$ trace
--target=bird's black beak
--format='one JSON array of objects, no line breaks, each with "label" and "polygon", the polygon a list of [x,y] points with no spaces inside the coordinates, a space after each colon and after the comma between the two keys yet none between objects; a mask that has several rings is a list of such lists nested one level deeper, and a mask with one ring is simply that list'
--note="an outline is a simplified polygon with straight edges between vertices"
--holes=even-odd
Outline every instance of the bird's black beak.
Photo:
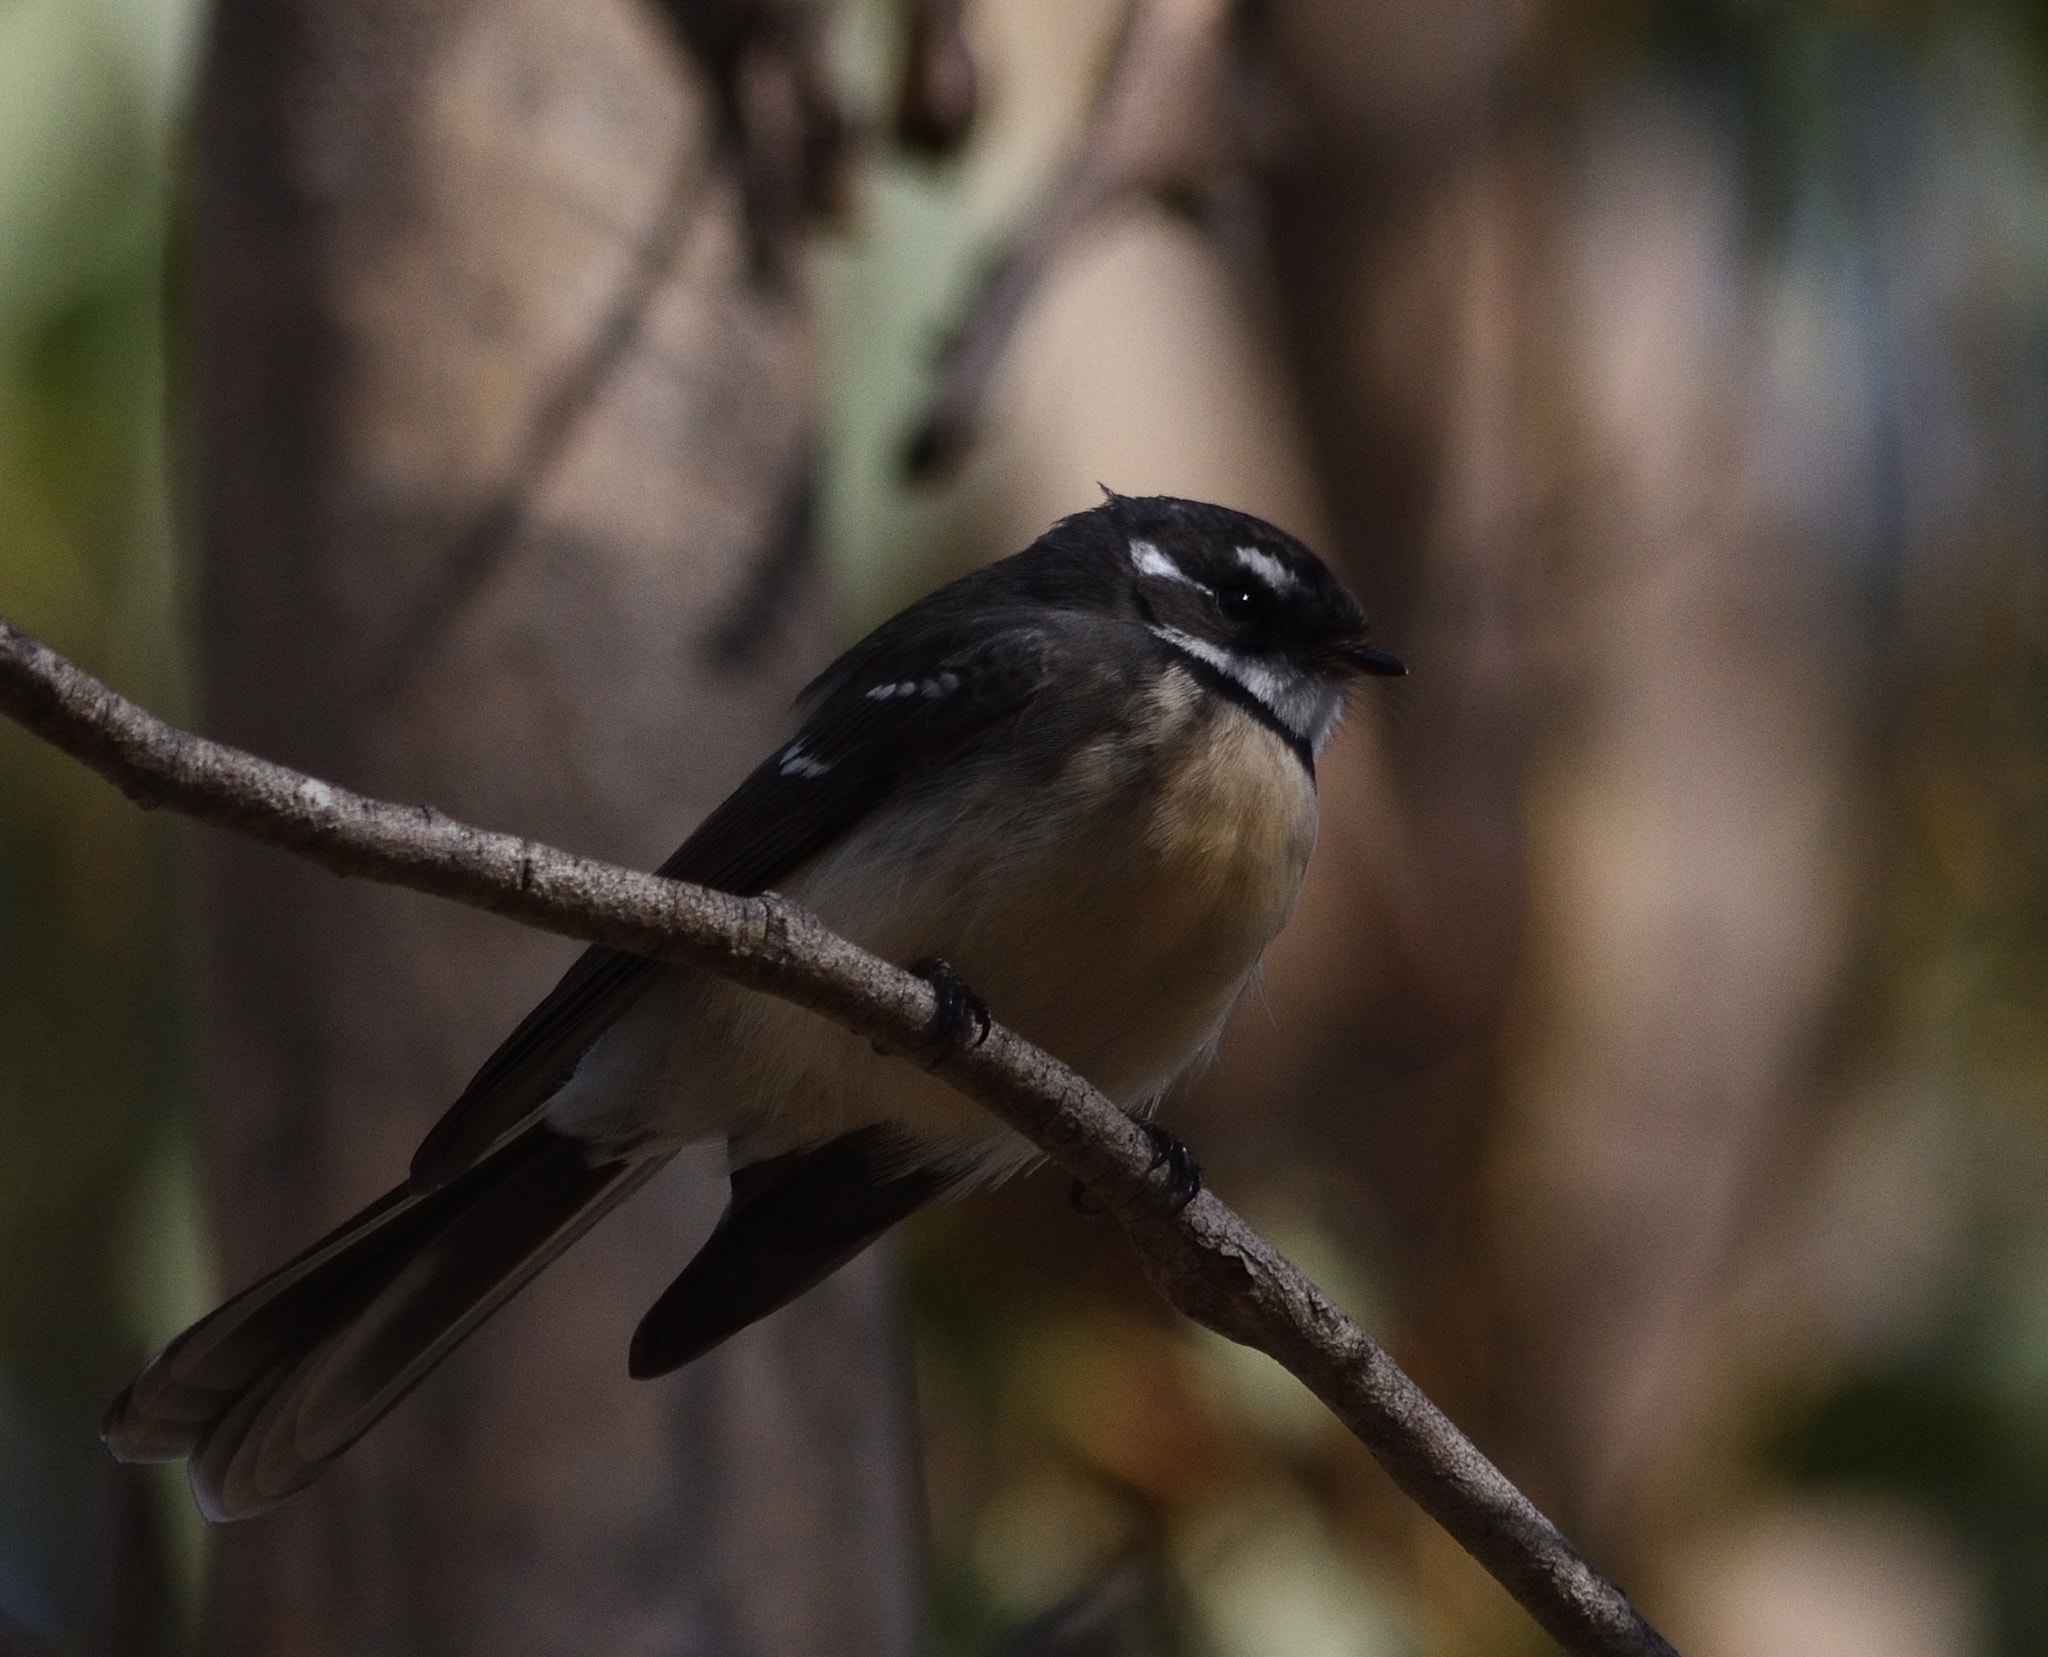
[{"label": "bird's black beak", "polygon": [[1405,676],[1408,670],[1404,662],[1392,653],[1361,638],[1341,646],[1339,654],[1344,663],[1353,670],[1360,673],[1379,676]]}]

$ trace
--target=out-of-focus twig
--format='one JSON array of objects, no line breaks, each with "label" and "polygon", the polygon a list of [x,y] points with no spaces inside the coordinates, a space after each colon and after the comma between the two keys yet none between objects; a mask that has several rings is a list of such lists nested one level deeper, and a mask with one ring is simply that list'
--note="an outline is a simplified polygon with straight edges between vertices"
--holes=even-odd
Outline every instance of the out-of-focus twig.
[{"label": "out-of-focus twig", "polygon": [[1236,64],[1238,0],[1132,0],[1120,26],[1081,144],[1063,173],[986,273],[937,364],[933,390],[905,448],[904,465],[912,480],[929,481],[948,471],[966,453],[990,381],[1026,305],[1055,260],[1085,226],[1133,197],[1154,196],[1178,207],[1208,199],[1243,167],[1244,132],[1229,86]]},{"label": "out-of-focus twig", "polygon": [[1027,1624],[998,1648],[998,1657],[1111,1657],[1125,1646],[1125,1625],[1133,1611],[1154,1591],[1153,1570],[1140,1558],[1126,1557]]},{"label": "out-of-focus twig", "polygon": [[901,146],[934,157],[950,154],[964,141],[975,117],[978,98],[978,75],[963,25],[963,0],[906,0],[904,56],[899,80],[894,135]]},{"label": "out-of-focus twig", "polygon": [[[738,170],[746,199],[755,263],[764,276],[780,280],[809,217],[838,213],[846,197],[847,137],[823,70],[818,9],[812,0],[654,0],[713,79],[723,148]],[[492,578],[525,532],[535,500],[641,334],[651,308],[675,266],[711,178],[695,145],[686,145],[651,223],[642,234],[611,303],[576,356],[541,398],[502,482],[454,542],[404,629],[387,648],[371,681],[372,693],[386,698],[402,688]]]},{"label": "out-of-focus twig", "polygon": [[710,80],[719,113],[721,147],[743,192],[755,275],[772,289],[785,290],[794,275],[798,250],[810,221],[842,219],[850,202],[854,136],[839,105],[830,68],[828,9],[820,0],[650,0]]},{"label": "out-of-focus twig", "polygon": [[433,582],[385,653],[371,687],[374,696],[389,697],[402,688],[493,577],[526,530],[532,505],[640,333],[652,304],[671,271],[701,200],[704,180],[701,170],[686,159],[665,194],[653,223],[643,235],[612,302],[582,350],[537,406],[517,454],[505,470],[503,482],[448,552]]},{"label": "out-of-focus twig", "polygon": [[749,667],[764,654],[774,635],[777,622],[791,607],[803,573],[813,556],[817,493],[815,449],[805,444],[780,489],[771,522],[750,559],[745,577],[701,638],[705,659],[721,672],[737,672]]},{"label": "out-of-focus twig", "polygon": [[[168,807],[295,853],[339,874],[361,876],[463,902],[548,931],[705,969],[812,1010],[894,1052],[924,1052],[937,1009],[931,985],[830,933],[814,916],[772,894],[746,899],[572,856],[541,844],[470,827],[430,809],[376,801],[167,725],[0,620],[0,711],[106,777],[140,805]],[[982,1041],[943,1058],[935,1070],[1074,1174],[1126,1228],[1152,1281],[1186,1316],[1278,1360],[1330,1407],[1396,1480],[1570,1652],[1592,1657],[1673,1657],[1670,1646],[1420,1391],[1370,1335],[1208,1190],[1176,1209],[1173,1177],[1140,1127],[1072,1070],[998,1025]]]}]

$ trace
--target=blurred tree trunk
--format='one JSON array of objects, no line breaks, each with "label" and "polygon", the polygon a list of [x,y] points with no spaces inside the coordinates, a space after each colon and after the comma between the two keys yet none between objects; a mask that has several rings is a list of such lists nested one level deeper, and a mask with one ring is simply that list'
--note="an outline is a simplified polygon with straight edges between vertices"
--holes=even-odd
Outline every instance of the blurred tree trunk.
[{"label": "blurred tree trunk", "polygon": [[1769,1216],[1773,1157],[1798,1137],[1845,933],[1844,611],[1827,589],[1828,559],[1790,522],[1768,460],[1830,417],[1771,403],[1769,319],[1747,274],[1737,136],[1669,90],[1603,108],[1597,73],[1565,74],[1553,9],[1487,1],[1366,7],[1297,0],[1276,10],[1281,61],[1308,141],[1274,197],[1281,300],[1343,558],[1418,676],[1390,739],[1402,825],[1396,877],[1351,894],[1353,924],[1314,973],[1332,1013],[1262,1085],[1307,1144],[1345,1148],[1374,1203],[1420,1377],[1578,1541],[1621,1570],[1653,1553],[1660,1497],[1696,1487],[1718,1411],[1761,1362],[1770,1296],[1742,1301],[1744,1256]]},{"label": "blurred tree trunk", "polygon": [[[225,0],[203,92],[198,288],[203,539],[202,682],[214,734],[352,786],[645,867],[660,859],[778,732],[789,697],[827,651],[820,589],[801,553],[813,389],[797,230],[746,212],[733,111],[762,115],[761,145],[801,148],[791,60],[740,50],[722,66],[745,96],[724,103],[657,12],[630,0]],[[209,1634],[223,1653],[904,1653],[915,1643],[917,1554],[910,1447],[887,1273],[873,1257],[677,1378],[635,1386],[624,1373],[629,1332],[723,1204],[722,1168],[703,1161],[657,1183],[524,1294],[311,1490],[271,1514],[219,1532]],[[208,1177],[228,1287],[274,1264],[402,1176],[414,1141],[574,949],[447,905],[329,878],[244,846],[211,849]]]}]

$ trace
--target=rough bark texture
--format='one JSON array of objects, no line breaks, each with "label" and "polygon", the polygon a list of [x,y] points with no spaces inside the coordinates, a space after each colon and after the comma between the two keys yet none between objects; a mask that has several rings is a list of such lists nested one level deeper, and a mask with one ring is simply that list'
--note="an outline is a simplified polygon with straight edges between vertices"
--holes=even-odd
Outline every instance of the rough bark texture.
[{"label": "rough bark texture", "polygon": [[[204,101],[199,257],[203,679],[208,721],[219,734],[332,778],[644,866],[660,858],[777,734],[789,695],[826,652],[815,583],[792,576],[783,542],[807,462],[809,323],[799,294],[758,277],[708,92],[655,13],[628,1],[230,0],[219,9]],[[717,1170],[698,1164],[648,1191],[509,1309],[301,1500],[219,1535],[211,1639],[220,1652],[905,1652],[915,1641],[914,1511],[893,1315],[882,1266],[871,1260],[678,1378],[637,1387],[624,1374],[627,1336],[723,1202]],[[417,1136],[572,951],[413,895],[347,888],[275,854],[235,846],[209,855],[208,1167],[225,1283],[244,1282],[398,1179]]]}]

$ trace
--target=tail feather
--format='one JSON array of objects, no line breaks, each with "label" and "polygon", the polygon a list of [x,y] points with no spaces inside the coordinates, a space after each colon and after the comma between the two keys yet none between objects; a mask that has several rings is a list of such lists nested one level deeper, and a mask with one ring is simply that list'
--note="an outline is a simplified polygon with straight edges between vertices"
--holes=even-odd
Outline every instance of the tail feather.
[{"label": "tail feather", "polygon": [[537,1124],[449,1183],[420,1195],[403,1185],[176,1338],[113,1403],[102,1430],[110,1450],[123,1461],[189,1459],[194,1497],[209,1519],[230,1519],[262,1512],[303,1487],[374,1424],[477,1326],[659,1167],[664,1157],[592,1165],[582,1144]]}]

